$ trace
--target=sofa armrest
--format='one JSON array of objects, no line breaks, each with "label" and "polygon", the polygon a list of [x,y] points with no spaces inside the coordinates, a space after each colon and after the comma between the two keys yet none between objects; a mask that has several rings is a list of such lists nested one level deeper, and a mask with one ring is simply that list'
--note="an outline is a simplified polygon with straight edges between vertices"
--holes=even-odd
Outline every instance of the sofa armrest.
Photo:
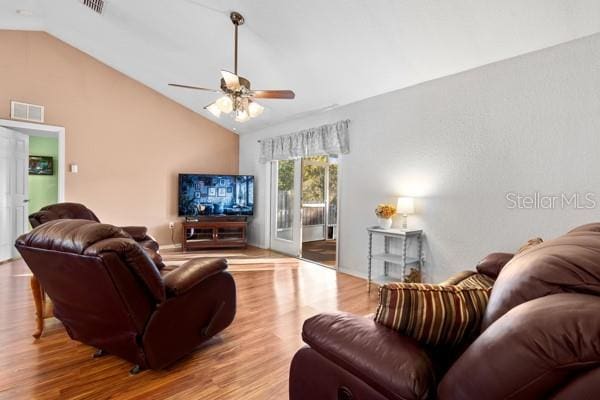
[{"label": "sofa armrest", "polygon": [[396,332],[367,318],[344,313],[322,313],[305,321],[302,334],[303,340],[313,349],[325,357],[361,379],[375,389],[390,398],[428,398],[434,391],[434,370],[430,359],[422,346],[414,339],[402,336]]},{"label": "sofa armrest", "polygon": [[178,296],[190,290],[196,285],[206,279],[227,269],[227,261],[224,259],[214,259],[198,259],[189,261],[169,272],[163,276],[163,280],[168,296]]},{"label": "sofa armrest", "polygon": [[124,227],[119,227],[122,229],[131,236],[134,240],[138,241],[145,240],[147,237],[147,228],[142,226],[122,226]]},{"label": "sofa armrest", "polygon": [[563,293],[541,297],[516,306],[489,326],[467,349],[447,372],[438,388],[439,399],[528,399],[547,398],[556,390],[572,379],[574,374],[600,366],[600,298],[593,295],[569,293]]}]

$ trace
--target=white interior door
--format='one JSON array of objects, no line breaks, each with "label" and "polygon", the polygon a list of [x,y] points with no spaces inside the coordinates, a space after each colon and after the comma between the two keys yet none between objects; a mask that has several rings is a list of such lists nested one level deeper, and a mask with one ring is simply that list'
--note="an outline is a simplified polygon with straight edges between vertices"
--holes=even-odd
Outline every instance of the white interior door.
[{"label": "white interior door", "polygon": [[29,153],[28,136],[19,132],[0,127],[0,261],[15,257],[17,254],[14,244],[15,239],[27,230],[28,175],[28,157]]},{"label": "white interior door", "polygon": [[284,160],[271,162],[271,225],[270,246],[273,250],[296,257],[300,256],[302,236],[301,221],[301,164],[300,160]]}]

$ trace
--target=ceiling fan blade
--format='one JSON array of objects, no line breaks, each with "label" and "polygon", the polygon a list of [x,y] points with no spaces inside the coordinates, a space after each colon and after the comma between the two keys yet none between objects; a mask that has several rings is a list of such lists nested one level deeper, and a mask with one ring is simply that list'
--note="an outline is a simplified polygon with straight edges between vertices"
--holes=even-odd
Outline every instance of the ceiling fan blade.
[{"label": "ceiling fan blade", "polygon": [[219,90],[206,88],[199,87],[187,85],[178,84],[172,83],[167,84],[170,86],[184,88],[198,90],[208,91],[213,92],[220,93],[220,91]]},{"label": "ceiling fan blade", "polygon": [[221,70],[221,74],[224,80],[227,87],[228,88],[232,90],[236,90],[240,89],[240,84],[239,77],[236,75],[230,72],[225,70]]},{"label": "ceiling fan blade", "polygon": [[271,99],[295,99],[295,93],[291,90],[254,90],[251,95],[256,98]]}]

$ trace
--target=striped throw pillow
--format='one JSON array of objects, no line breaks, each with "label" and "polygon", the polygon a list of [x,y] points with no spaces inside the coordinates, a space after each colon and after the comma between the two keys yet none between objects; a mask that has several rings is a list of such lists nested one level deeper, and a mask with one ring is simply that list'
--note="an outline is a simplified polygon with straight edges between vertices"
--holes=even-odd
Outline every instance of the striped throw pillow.
[{"label": "striped throw pillow", "polygon": [[470,287],[448,286],[411,283],[391,283],[381,286],[379,294],[379,303],[375,316],[375,321],[428,345],[447,345],[452,346],[460,344],[463,340],[468,338],[478,330],[489,299],[489,289]]},{"label": "striped throw pillow", "polygon": [[495,281],[495,280],[488,276],[480,273],[474,273],[456,284],[457,287],[464,288],[489,289],[491,289]]}]

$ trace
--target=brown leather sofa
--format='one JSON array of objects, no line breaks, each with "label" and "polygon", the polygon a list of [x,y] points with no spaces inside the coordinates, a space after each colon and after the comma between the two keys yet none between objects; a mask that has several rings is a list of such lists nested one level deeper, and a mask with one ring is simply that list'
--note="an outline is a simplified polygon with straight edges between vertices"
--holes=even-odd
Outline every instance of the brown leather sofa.
[{"label": "brown leather sofa", "polygon": [[343,313],[320,314],[305,321],[302,336],[307,345],[296,353],[291,365],[289,390],[291,400],[314,400],[451,399],[473,400],[486,399],[592,399],[600,397],[600,224],[591,224],[577,228],[565,235],[538,245],[491,269],[500,272],[493,288],[479,336],[462,349],[427,348],[416,341],[375,323],[372,319]]},{"label": "brown leather sofa", "polygon": [[118,356],[136,364],[132,372],[145,368],[160,369],[187,354],[200,344],[227,327],[233,320],[236,308],[236,289],[232,276],[226,272],[227,264],[224,259],[193,260],[176,267],[168,266],[160,270],[139,244],[120,228],[92,221],[78,219],[48,221],[17,239],[16,246],[29,267],[37,277],[53,302],[55,316],[62,321],[71,338]]}]

